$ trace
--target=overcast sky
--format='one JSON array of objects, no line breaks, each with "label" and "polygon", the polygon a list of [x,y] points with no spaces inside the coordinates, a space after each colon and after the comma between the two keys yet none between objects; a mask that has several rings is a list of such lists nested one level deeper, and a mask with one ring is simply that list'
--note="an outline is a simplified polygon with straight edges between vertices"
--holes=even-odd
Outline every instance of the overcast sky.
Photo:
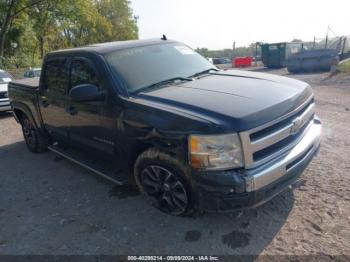
[{"label": "overcast sky", "polygon": [[164,33],[169,38],[185,42],[194,48],[201,47],[207,47],[211,49],[232,48],[232,42],[236,41],[236,46],[243,46],[256,41],[273,42],[282,41],[290,41],[295,38],[301,39],[305,41],[312,40],[314,36],[321,38],[326,35],[328,25],[338,35],[350,35],[350,0],[331,0],[326,1],[320,0],[257,0],[253,1],[243,0],[131,0],[134,15],[138,16],[139,34],[140,39],[159,37]]}]

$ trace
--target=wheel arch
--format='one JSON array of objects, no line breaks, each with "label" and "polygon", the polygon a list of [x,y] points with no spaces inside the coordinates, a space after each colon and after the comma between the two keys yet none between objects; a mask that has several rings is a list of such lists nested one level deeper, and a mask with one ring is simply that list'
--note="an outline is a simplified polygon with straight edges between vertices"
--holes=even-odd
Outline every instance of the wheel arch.
[{"label": "wheel arch", "polygon": [[20,123],[22,117],[24,116],[28,117],[30,121],[34,124],[36,128],[40,129],[40,127],[34,117],[29,107],[22,103],[14,102],[12,104],[13,110],[13,114],[16,120],[16,121]]},{"label": "wheel arch", "polygon": [[176,165],[183,172],[186,177],[183,179],[189,179],[190,168],[183,160],[179,158],[175,155],[161,149],[157,147],[150,146],[141,152],[136,158],[133,166],[134,170],[135,170],[137,163],[138,162],[140,158],[147,157],[151,158],[152,157],[161,159],[166,161],[173,165]]},{"label": "wheel arch", "polygon": [[147,151],[159,152],[160,153],[165,154],[177,161],[183,165],[186,165],[186,159],[187,161],[186,152],[181,146],[180,147],[181,143],[178,144],[180,145],[174,146],[168,146],[163,143],[161,143],[158,141],[151,139],[146,142],[147,141],[139,141],[131,148],[135,148],[129,152],[129,167],[128,165],[129,170],[133,173],[134,172],[134,168],[137,160],[141,155]]}]

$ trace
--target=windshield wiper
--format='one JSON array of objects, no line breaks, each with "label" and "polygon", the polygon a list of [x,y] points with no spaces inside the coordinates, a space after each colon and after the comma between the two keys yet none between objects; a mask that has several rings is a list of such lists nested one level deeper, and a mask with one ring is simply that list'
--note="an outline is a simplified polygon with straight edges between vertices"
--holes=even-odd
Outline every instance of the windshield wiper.
[{"label": "windshield wiper", "polygon": [[196,77],[200,75],[208,73],[213,70],[216,71],[220,71],[218,69],[214,68],[210,68],[205,70],[204,70],[200,72],[198,72],[190,76],[192,79],[192,77]]},{"label": "windshield wiper", "polygon": [[135,91],[135,93],[139,93],[144,91],[145,90],[152,89],[156,87],[157,87],[171,83],[172,83],[177,80],[184,81],[192,81],[193,79],[185,77],[174,77],[169,79],[157,82],[141,88]]}]

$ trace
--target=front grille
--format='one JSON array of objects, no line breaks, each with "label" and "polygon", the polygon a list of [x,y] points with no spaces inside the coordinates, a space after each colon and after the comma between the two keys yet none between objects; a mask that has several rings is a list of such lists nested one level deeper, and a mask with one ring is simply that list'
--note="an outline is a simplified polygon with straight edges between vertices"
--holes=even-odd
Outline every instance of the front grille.
[{"label": "front grille", "polygon": [[301,111],[294,112],[289,116],[287,118],[277,122],[278,123],[272,124],[272,125],[262,129],[263,130],[256,131],[250,134],[250,137],[251,141],[255,141],[278,130],[291,123],[295,117],[299,116],[299,115],[303,114],[308,107],[309,106],[314,103],[314,100],[313,99],[309,99],[311,100],[309,101],[304,104],[300,110]]},{"label": "front grille", "polygon": [[8,93],[6,92],[0,92],[0,99],[3,99],[8,98]]},{"label": "front grille", "polygon": [[255,161],[259,161],[265,158],[286,147],[295,141],[297,141],[299,137],[301,137],[308,126],[309,125],[305,125],[296,133],[289,136],[276,143],[269,146],[261,150],[257,151],[253,153],[253,160]]},{"label": "front grille", "polygon": [[276,120],[259,127],[246,131],[240,133],[243,148],[245,164],[246,168],[252,168],[269,161],[289,150],[300,141],[310,126],[311,122],[314,117],[314,106],[315,106],[313,97],[310,97],[306,102],[293,111],[282,117]]}]

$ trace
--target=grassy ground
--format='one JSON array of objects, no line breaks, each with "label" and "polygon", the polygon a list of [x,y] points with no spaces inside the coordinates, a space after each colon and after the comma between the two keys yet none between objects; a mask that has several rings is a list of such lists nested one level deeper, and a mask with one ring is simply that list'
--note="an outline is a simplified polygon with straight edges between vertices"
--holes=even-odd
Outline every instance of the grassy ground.
[{"label": "grassy ground", "polygon": [[347,59],[347,61],[340,64],[339,65],[338,70],[341,72],[346,73],[350,73],[350,59]]}]

